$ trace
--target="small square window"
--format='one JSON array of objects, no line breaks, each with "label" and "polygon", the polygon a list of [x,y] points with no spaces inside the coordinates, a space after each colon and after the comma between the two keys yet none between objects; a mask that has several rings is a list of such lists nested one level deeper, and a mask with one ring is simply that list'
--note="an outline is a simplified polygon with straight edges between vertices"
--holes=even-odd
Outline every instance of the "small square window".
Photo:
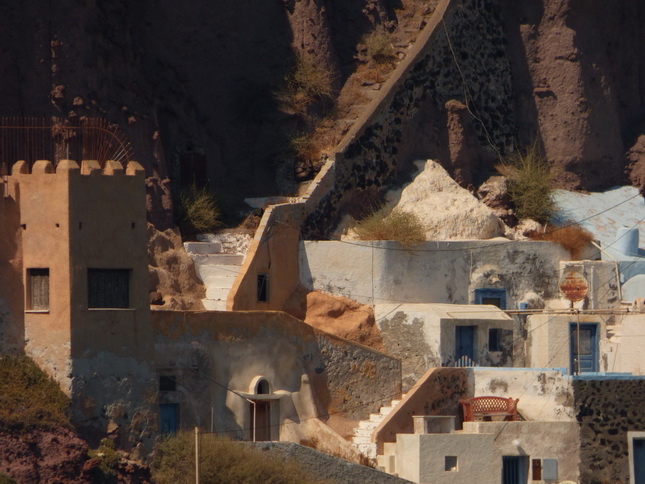
[{"label": "small square window", "polygon": [[264,273],[260,273],[257,277],[257,302],[268,302],[269,298],[269,274]]},{"label": "small square window", "polygon": [[501,342],[502,334],[502,330],[498,328],[490,328],[488,335],[488,347],[489,351],[502,351]]},{"label": "small square window", "polygon": [[88,308],[129,308],[129,289],[130,269],[88,269]]},{"label": "small square window", "polygon": [[33,268],[27,269],[28,287],[27,303],[29,310],[49,310],[49,268]]},{"label": "small square window", "polygon": [[445,471],[448,472],[455,472],[459,469],[458,468],[457,464],[458,460],[457,456],[445,456]]},{"label": "small square window", "polygon": [[176,391],[176,376],[162,375],[159,379],[159,391],[164,392],[169,392]]}]

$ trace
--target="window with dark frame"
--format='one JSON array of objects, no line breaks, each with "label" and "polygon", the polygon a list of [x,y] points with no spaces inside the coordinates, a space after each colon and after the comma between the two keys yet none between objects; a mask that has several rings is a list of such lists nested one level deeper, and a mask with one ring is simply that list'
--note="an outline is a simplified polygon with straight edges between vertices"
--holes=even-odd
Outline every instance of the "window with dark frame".
[{"label": "window with dark frame", "polygon": [[130,269],[88,269],[88,308],[129,308],[129,289]]},{"label": "window with dark frame", "polygon": [[28,285],[28,310],[49,310],[49,268],[32,268],[27,269]]},{"label": "window with dark frame", "polygon": [[502,330],[498,328],[489,328],[488,337],[488,351],[502,351],[502,345],[501,341],[502,337]]},{"label": "window with dark frame", "polygon": [[456,456],[445,456],[445,461],[444,470],[447,472],[456,472],[458,469],[458,457]]},{"label": "window with dark frame", "polygon": [[269,274],[264,273],[260,273],[257,277],[257,302],[268,302],[269,296]]},{"label": "window with dark frame", "polygon": [[176,391],[176,385],[177,385],[175,376],[165,375],[161,375],[159,379],[159,392],[172,392]]}]

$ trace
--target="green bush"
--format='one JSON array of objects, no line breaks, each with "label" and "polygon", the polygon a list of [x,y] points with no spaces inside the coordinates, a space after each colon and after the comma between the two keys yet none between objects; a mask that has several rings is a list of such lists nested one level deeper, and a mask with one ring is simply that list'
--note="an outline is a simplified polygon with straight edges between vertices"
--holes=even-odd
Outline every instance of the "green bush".
[{"label": "green bush", "polygon": [[179,225],[182,230],[193,233],[208,232],[218,227],[222,224],[219,220],[220,215],[215,196],[206,188],[199,188],[194,185],[189,188],[182,190],[179,198],[180,206]]},{"label": "green bush", "polygon": [[363,43],[365,44],[367,52],[367,57],[376,64],[381,66],[393,64],[396,60],[396,55],[390,39],[386,34],[374,31],[364,36]]},{"label": "green bush", "polygon": [[115,444],[111,439],[103,438],[100,442],[98,449],[93,449],[88,452],[88,456],[91,458],[97,458],[101,461],[95,473],[92,477],[94,482],[109,482],[116,476],[119,463],[121,458],[115,449]]},{"label": "green bush", "polygon": [[[261,483],[282,484],[311,483],[318,482],[293,462],[287,462],[267,456],[260,451],[223,437],[210,434],[201,435],[200,446],[201,483],[210,484],[229,483],[250,484]],[[156,444],[152,469],[154,482],[161,484],[187,484],[195,482],[194,434],[187,432],[181,432],[174,436],[165,439]]]},{"label": "green bush", "polygon": [[29,358],[23,355],[1,355],[0,360],[0,430],[21,433],[36,429],[52,429],[63,426],[70,427],[69,418],[69,412],[70,402],[60,389],[57,383],[50,378]]},{"label": "green bush", "polygon": [[498,168],[507,178],[508,193],[515,207],[515,213],[519,219],[532,219],[542,224],[548,223],[556,209],[552,194],[553,171],[534,143],[525,149],[518,152],[505,163]]},{"label": "green bush", "polygon": [[375,212],[357,224],[354,229],[361,240],[391,240],[396,241],[407,248],[418,244],[426,240],[425,235],[425,226],[416,214],[398,209],[394,209],[388,214],[384,208]]}]

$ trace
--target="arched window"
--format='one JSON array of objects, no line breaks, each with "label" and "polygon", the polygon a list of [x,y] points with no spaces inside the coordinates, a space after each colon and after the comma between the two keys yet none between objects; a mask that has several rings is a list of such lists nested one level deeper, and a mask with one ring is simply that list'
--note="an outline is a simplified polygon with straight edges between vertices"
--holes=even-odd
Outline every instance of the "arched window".
[{"label": "arched window", "polygon": [[261,395],[259,394],[266,395],[271,394],[270,384],[269,384],[268,380],[262,378],[257,382],[256,387],[256,394]]}]

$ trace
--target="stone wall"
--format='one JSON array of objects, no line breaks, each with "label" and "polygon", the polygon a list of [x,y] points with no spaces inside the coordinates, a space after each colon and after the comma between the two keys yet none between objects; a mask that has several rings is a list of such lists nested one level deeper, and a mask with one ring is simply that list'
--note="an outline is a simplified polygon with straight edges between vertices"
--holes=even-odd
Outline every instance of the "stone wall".
[{"label": "stone wall", "polygon": [[344,422],[362,420],[401,393],[401,366],[397,359],[366,347],[319,331],[285,313],[272,311],[234,312],[196,312],[152,311],[155,345],[155,365],[160,373],[176,377],[178,383],[176,392],[166,395],[163,403],[179,403],[181,428],[198,425],[244,439],[249,439],[250,414],[248,398],[252,398],[254,381],[261,376],[270,383],[274,395],[280,399],[275,417],[277,431],[271,436],[283,440],[295,440],[307,437],[307,428],[298,424],[317,418],[327,422],[335,431],[345,431]]},{"label": "stone wall", "polygon": [[343,419],[358,421],[367,418],[370,413],[376,413],[381,407],[389,404],[392,399],[400,398],[401,392],[401,361],[367,347],[317,331],[317,339],[320,352],[321,368],[326,374],[326,381],[329,391],[329,412],[332,422],[337,412],[341,413]]},{"label": "stone wall", "polygon": [[573,383],[576,416],[580,426],[580,481],[591,484],[608,482],[617,483],[630,483],[627,431],[641,431],[645,429],[645,378],[616,378],[614,379],[576,379]]},{"label": "stone wall", "polygon": [[[305,238],[321,237],[335,224],[343,195],[356,188],[377,187],[395,182],[398,172],[409,160],[404,152],[420,150],[409,147],[420,134],[410,127],[421,117],[430,115],[439,116],[443,125],[447,123],[445,104],[454,98],[465,103],[478,121],[472,121],[481,145],[502,152],[512,145],[515,132],[510,66],[506,57],[505,39],[495,2],[488,0],[455,0],[441,2],[427,27],[417,41],[418,47],[412,56],[412,61],[401,66],[390,82],[384,86],[384,93],[372,110],[340,144],[335,155],[336,176],[334,189],[326,193],[323,201],[307,219],[304,228]],[[438,153],[423,153],[429,158]]]}]

